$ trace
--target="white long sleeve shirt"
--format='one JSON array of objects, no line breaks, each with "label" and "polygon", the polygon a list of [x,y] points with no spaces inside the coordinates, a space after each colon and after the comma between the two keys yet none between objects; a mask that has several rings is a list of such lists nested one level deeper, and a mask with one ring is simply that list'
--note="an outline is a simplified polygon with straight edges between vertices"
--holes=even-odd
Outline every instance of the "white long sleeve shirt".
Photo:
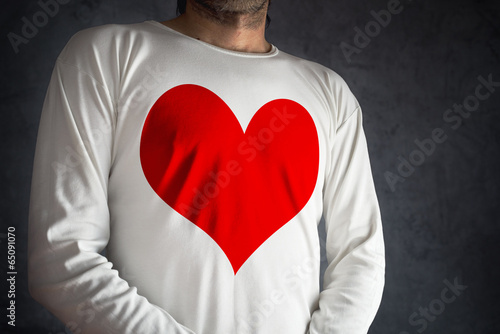
[{"label": "white long sleeve shirt", "polygon": [[[83,30],[72,38],[57,59],[44,104],[39,128],[32,183],[29,229],[29,285],[32,296],[76,333],[269,334],[366,334],[379,306],[384,284],[384,250],[381,221],[363,129],[360,106],[340,75],[318,64],[291,56],[273,47],[270,52],[257,54],[231,51],[185,36],[153,20],[131,25],[109,25]],[[320,249],[317,227],[322,215],[326,223],[326,248],[328,264],[321,293],[319,285]]]}]

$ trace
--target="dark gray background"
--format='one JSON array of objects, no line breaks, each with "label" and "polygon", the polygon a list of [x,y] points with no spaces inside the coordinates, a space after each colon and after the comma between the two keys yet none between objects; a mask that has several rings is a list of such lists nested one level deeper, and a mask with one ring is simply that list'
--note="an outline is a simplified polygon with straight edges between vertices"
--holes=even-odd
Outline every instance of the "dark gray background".
[{"label": "dark gray background", "polygon": [[[387,258],[386,284],[383,302],[369,333],[397,334],[404,333],[500,333],[500,287],[498,251],[499,238],[500,86],[456,131],[443,121],[444,111],[473,93],[480,75],[500,82],[500,1],[430,0],[403,1],[403,11],[392,19],[349,64],[339,46],[342,41],[352,45],[356,27],[363,29],[373,18],[369,12],[387,8],[388,1],[349,0],[327,1],[274,0],[270,12],[272,20],[267,39],[284,51],[318,62],[335,70],[347,81],[363,108],[365,129],[369,145],[373,171],[384,222]],[[18,333],[65,333],[63,325],[28,295],[26,277],[27,216],[32,163],[41,106],[55,59],[72,34],[87,27],[109,23],[131,23],[149,19],[162,20],[175,16],[174,0],[71,0],[32,38],[15,53],[7,37],[8,32],[21,33],[23,16],[30,20],[41,9],[37,0],[3,2],[0,15],[2,44],[1,93],[1,190],[0,263],[1,295],[0,331],[17,332],[7,326],[6,247],[7,226],[16,226],[17,245],[16,328]],[[429,138],[433,128],[443,128],[448,138],[402,183],[397,183],[393,192],[386,180],[385,172],[397,173],[398,156],[406,158],[417,148],[413,141]],[[468,288],[442,311],[437,309],[446,280],[456,280]],[[427,320],[427,328],[408,322],[413,313],[430,306],[439,314]],[[416,320],[425,318],[417,314]]]}]

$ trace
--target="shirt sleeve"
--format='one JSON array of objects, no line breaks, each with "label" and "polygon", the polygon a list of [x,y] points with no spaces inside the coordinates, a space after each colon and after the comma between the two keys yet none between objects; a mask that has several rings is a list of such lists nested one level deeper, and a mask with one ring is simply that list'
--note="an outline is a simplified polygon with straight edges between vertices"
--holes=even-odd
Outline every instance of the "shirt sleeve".
[{"label": "shirt sleeve", "polygon": [[384,285],[385,265],[384,245],[380,212],[372,176],[365,136],[362,127],[362,115],[359,105],[337,129],[330,150],[329,162],[330,166],[324,186],[324,214],[326,230],[326,252],[328,264],[324,277],[324,288],[320,295],[318,309],[313,313],[309,328],[309,334],[366,334],[374,318],[380,304]]},{"label": "shirt sleeve", "polygon": [[54,69],[43,107],[36,146],[30,204],[28,240],[28,270],[29,290],[33,298],[44,306],[64,323],[73,333],[120,333],[164,333],[187,334],[193,332],[175,321],[165,310],[149,302],[124,280],[106,257],[100,254],[108,243],[110,232],[110,216],[107,203],[107,185],[111,166],[115,115],[114,101],[105,86],[77,67],[58,60]]}]

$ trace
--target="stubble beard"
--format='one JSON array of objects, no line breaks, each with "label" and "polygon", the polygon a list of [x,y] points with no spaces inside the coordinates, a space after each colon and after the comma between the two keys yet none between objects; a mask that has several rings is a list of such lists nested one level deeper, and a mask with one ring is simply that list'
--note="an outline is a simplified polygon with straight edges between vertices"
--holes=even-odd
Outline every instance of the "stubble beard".
[{"label": "stubble beard", "polygon": [[193,8],[199,13],[222,24],[232,24],[238,17],[245,16],[247,21],[245,25],[250,28],[258,25],[266,14],[268,0],[192,0]]}]

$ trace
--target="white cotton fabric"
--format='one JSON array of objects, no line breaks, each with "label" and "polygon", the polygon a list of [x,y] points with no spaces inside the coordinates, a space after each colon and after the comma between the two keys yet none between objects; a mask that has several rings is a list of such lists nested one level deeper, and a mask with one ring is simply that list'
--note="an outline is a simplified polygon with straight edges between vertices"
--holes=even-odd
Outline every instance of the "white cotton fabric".
[{"label": "white cotton fabric", "polygon": [[[72,38],[57,59],[44,104],[39,128],[32,183],[29,224],[29,284],[31,295],[75,333],[108,333],[229,334],[240,333],[277,334],[361,334],[367,332],[380,304],[384,282],[384,247],[380,214],[372,177],[359,104],[342,78],[334,72],[318,64],[291,56],[273,47],[269,53],[259,54],[229,51],[183,35],[154,20],[130,25],[108,25],[83,30]],[[211,89],[230,107],[244,130],[260,106],[274,99],[290,99],[299,103],[310,113],[318,132],[319,148],[319,168],[316,188],[305,207],[255,251],[235,275],[224,253],[207,234],[167,205],[150,187],[141,168],[139,154],[142,127],[151,107],[163,93],[181,84],[195,84]],[[323,215],[326,222],[328,267],[325,274],[323,292],[319,288],[320,248],[317,226]]]}]

